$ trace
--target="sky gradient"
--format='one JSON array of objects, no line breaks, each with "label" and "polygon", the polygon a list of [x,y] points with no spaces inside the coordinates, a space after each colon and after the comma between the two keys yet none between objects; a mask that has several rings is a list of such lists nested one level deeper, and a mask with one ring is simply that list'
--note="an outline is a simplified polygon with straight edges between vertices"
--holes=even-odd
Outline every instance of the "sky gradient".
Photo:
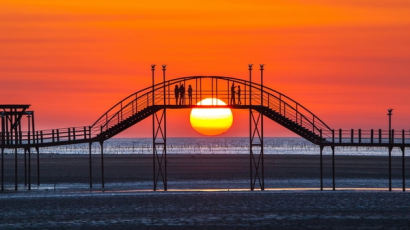
[{"label": "sky gradient", "polygon": [[[151,84],[150,67],[152,63],[168,65],[167,77],[171,78],[190,75],[225,75],[247,79],[247,63],[265,64],[265,84],[291,97],[307,107],[333,128],[387,128],[386,108],[394,107],[393,128],[410,128],[410,2],[406,0],[284,1],[195,1],[122,1],[72,0],[68,1],[50,0],[2,0],[0,14],[0,104],[16,103],[31,104],[36,114],[37,128],[42,129],[72,126],[89,125],[115,103],[130,94]],[[179,111],[170,111],[168,115],[168,136],[199,136],[189,125],[189,110]],[[234,125],[224,136],[247,136],[248,126],[243,125],[248,115],[246,111],[234,111]],[[140,136],[151,136],[150,121],[144,121],[121,135],[125,137]],[[286,136],[293,135],[271,122],[267,122],[266,136]]]}]

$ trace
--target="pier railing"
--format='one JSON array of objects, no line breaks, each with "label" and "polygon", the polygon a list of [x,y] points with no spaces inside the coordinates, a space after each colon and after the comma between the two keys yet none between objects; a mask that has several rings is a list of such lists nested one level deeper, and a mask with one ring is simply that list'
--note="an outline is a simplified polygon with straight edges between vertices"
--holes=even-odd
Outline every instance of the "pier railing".
[{"label": "pier railing", "polygon": [[[389,130],[375,129],[365,129],[367,130],[359,129],[353,129],[347,130],[339,129],[337,130],[332,130],[329,134],[329,131],[323,132],[327,134],[325,140],[330,144],[341,146],[387,146],[391,145],[395,146],[406,145],[410,145],[410,130],[398,130],[392,129],[389,135]],[[331,138],[328,137],[330,134]]]}]

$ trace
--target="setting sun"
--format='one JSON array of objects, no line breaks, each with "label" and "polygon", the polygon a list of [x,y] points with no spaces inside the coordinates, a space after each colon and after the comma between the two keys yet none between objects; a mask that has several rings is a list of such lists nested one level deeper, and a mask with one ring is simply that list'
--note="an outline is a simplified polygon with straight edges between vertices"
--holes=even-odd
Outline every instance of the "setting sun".
[{"label": "setting sun", "polygon": [[[221,134],[225,132],[232,126],[233,120],[232,112],[230,108],[195,108],[191,110],[190,119],[190,123],[194,130],[201,134],[206,135],[217,135]],[[197,103],[197,105],[226,105],[226,103],[221,100],[214,98],[206,98]]]}]

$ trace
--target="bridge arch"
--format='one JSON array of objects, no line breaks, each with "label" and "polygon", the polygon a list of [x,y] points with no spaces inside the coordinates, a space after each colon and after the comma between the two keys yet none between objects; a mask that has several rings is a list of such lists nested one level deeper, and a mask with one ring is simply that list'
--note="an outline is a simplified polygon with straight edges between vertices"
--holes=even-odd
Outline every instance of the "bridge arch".
[{"label": "bridge arch", "polygon": [[[171,109],[176,109],[196,107],[202,107],[196,103],[207,97],[215,97],[225,101],[231,109],[254,109],[293,132],[315,144],[320,144],[327,135],[331,134],[332,129],[316,115],[300,103],[280,92],[271,88],[258,83],[238,78],[223,76],[186,76],[167,80],[145,88],[131,94],[114,105],[96,120],[91,126],[91,130],[92,138],[103,141],[119,133],[165,107]],[[193,104],[186,103],[181,105],[175,103],[176,99],[173,92],[175,85],[191,85],[193,89]],[[231,98],[229,87],[233,84],[241,87],[241,104],[237,103],[230,103]],[[215,108],[219,105],[213,105]]]}]

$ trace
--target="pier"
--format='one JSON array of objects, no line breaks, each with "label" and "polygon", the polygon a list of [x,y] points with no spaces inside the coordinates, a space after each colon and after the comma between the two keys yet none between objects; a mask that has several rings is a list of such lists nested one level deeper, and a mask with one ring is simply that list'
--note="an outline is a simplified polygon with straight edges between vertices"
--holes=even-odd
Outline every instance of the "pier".
[{"label": "pier", "polygon": [[[156,66],[152,64],[151,69],[152,85],[142,89],[128,96],[113,106],[103,114],[93,123],[87,126],[69,127],[44,130],[37,130],[35,126],[34,111],[29,111],[30,105],[0,105],[1,127],[0,139],[1,159],[1,190],[4,191],[4,149],[11,149],[15,150],[15,174],[14,189],[18,190],[18,159],[17,155],[18,149],[24,149],[24,182],[29,191],[32,185],[31,164],[32,149],[36,152],[36,183],[40,186],[40,163],[41,159],[40,148],[44,147],[85,143],[89,143],[89,187],[93,188],[91,155],[93,143],[99,143],[101,154],[101,187],[104,191],[104,142],[132,126],[147,118],[152,117],[152,135],[153,191],[160,189],[167,190],[167,109],[215,108],[224,108],[249,110],[249,185],[251,190],[259,189],[265,190],[264,161],[264,118],[270,119],[319,147],[320,189],[323,190],[323,148],[330,148],[332,152],[332,189],[336,191],[335,158],[335,147],[356,146],[385,148],[388,155],[386,162],[389,166],[388,177],[388,189],[392,191],[392,182],[391,155],[393,148],[401,149],[402,171],[402,190],[406,191],[405,164],[405,149],[410,146],[410,129],[395,130],[390,128],[388,130],[377,128],[368,130],[356,129],[335,129],[330,127],[315,114],[307,108],[290,97],[263,84],[264,65],[259,65],[256,69],[257,77],[253,77],[254,71],[253,65],[248,66],[249,80],[225,76],[189,76],[170,79],[166,80],[166,65],[160,67],[161,82],[156,83]],[[192,95],[188,98],[183,98],[180,104],[174,94],[174,89],[176,85],[192,86]],[[199,102],[206,98],[217,98],[228,103],[226,105],[203,105]],[[230,89],[233,85],[242,88],[241,96],[233,95]]]}]

